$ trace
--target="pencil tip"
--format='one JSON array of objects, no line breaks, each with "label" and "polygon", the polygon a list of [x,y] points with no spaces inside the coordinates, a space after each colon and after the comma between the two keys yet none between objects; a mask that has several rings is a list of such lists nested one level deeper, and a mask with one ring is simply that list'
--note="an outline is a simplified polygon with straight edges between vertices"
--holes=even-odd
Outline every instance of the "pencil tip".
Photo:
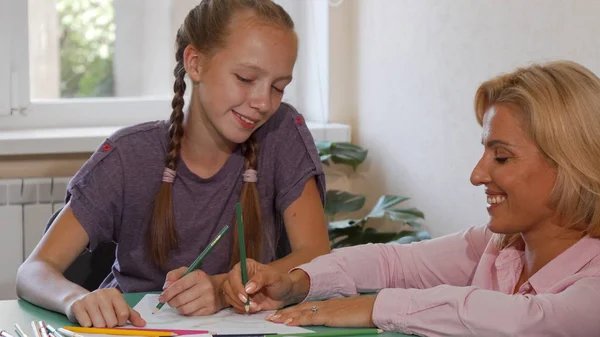
[{"label": "pencil tip", "polygon": [[244,308],[245,308],[245,312],[248,313],[249,313],[250,306],[249,305],[245,305]]},{"label": "pencil tip", "polygon": [[152,309],[152,314],[153,314],[157,313],[160,309],[155,307],[155,308]]}]

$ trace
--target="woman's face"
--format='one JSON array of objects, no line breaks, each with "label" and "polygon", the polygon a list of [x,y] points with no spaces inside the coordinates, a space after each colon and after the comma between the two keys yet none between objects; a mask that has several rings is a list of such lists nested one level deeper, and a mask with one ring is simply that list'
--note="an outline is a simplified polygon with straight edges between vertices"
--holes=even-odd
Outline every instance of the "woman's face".
[{"label": "woman's face", "polygon": [[496,105],[489,109],[484,115],[482,140],[484,147],[484,153],[472,172],[471,179],[472,184],[477,186],[484,185],[486,194],[490,218],[488,226],[492,232],[507,234],[525,233],[531,230],[540,228],[551,223],[556,213],[549,205],[549,196],[555,184],[557,175],[557,168],[546,159],[530,135],[528,127],[522,118],[511,107]]}]

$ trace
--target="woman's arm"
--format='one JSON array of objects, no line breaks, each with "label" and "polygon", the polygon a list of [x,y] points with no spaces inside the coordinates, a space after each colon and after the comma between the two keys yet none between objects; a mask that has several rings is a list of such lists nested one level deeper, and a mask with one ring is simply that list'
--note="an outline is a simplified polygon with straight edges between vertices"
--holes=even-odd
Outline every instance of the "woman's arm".
[{"label": "woman's arm", "polygon": [[386,288],[428,288],[443,284],[462,286],[469,285],[482,254],[492,235],[484,226],[470,228],[462,232],[430,240],[405,245],[395,244],[370,244],[344,248],[335,250],[329,255],[318,257],[310,263],[300,266],[310,277],[310,291],[307,300],[323,299],[374,292]]},{"label": "woman's arm", "polygon": [[291,269],[301,264],[309,262],[316,257],[330,252],[330,246],[321,198],[314,178],[310,178],[306,183],[302,193],[283,213],[283,218],[287,234],[291,244],[292,252],[284,258],[271,262],[269,265],[282,272],[287,272]]},{"label": "woman's arm", "polygon": [[555,294],[525,295],[509,295],[496,291],[479,289],[474,287],[458,287],[444,285],[425,290],[411,289],[385,289],[378,294],[373,311],[373,322],[382,329],[414,334],[432,336],[517,336],[545,337],[550,336],[600,336],[600,322],[597,318],[597,310],[600,299],[600,277],[587,277],[576,282],[562,292]]},{"label": "woman's arm", "polygon": [[87,233],[74,215],[68,203],[55,220],[34,250],[24,263],[19,267],[17,275],[17,292],[18,296],[28,301],[48,309],[66,314],[68,304],[78,297],[89,293],[86,289],[66,279],[62,274],[85,248],[89,240]]}]

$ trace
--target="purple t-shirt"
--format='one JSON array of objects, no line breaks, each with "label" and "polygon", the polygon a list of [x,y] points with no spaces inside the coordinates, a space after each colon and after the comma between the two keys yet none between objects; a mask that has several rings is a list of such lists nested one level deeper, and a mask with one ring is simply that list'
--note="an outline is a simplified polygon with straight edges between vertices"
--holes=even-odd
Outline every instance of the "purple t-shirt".
[{"label": "purple t-shirt", "polygon": [[[100,287],[116,287],[125,292],[157,291],[162,289],[166,274],[151,263],[145,240],[154,198],[160,186],[169,139],[167,121],[155,121],[124,128],[108,138],[73,177],[67,189],[67,196],[74,214],[89,236],[89,249],[93,250],[99,243],[112,241],[117,244],[116,259],[111,271]],[[267,263],[289,253],[289,246],[282,217],[284,210],[300,196],[308,179],[315,176],[323,203],[325,192],[325,178],[314,141],[301,115],[290,105],[282,103],[277,112],[254,133],[259,144],[257,167],[259,191],[262,215],[263,241],[262,263]],[[179,248],[170,254],[169,270],[189,266],[224,226],[234,224],[235,205],[240,199],[243,182],[242,175],[245,161],[239,145],[220,170],[212,177],[204,179],[191,172],[181,159],[177,164],[177,174],[173,187],[173,204]],[[199,268],[211,275],[229,271],[233,230],[213,248]]]}]

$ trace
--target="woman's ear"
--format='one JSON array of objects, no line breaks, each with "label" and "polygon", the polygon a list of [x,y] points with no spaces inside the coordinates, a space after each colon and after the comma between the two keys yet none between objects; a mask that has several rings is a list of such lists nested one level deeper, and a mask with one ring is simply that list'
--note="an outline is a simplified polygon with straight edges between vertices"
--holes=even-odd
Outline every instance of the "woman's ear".
[{"label": "woman's ear", "polygon": [[195,84],[200,82],[202,73],[202,66],[203,54],[190,44],[185,48],[183,58],[184,56],[184,64],[185,70],[191,80]]}]

